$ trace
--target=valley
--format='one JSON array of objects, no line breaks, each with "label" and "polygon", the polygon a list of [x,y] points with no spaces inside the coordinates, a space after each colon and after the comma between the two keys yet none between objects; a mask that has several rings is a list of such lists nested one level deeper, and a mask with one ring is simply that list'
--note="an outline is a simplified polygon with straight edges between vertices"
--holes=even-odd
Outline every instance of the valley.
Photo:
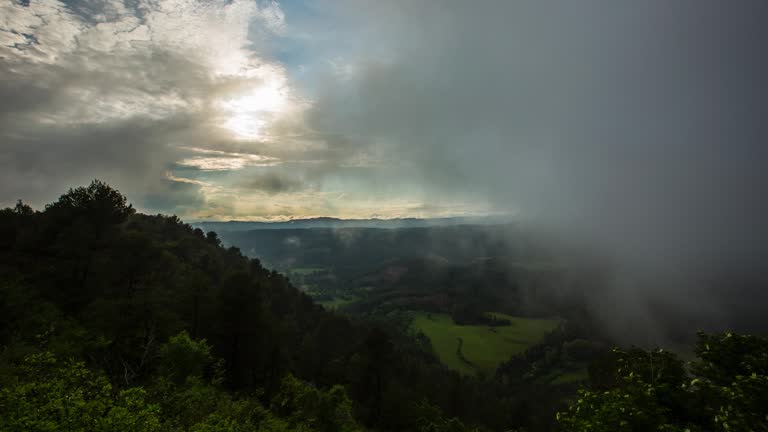
[{"label": "valley", "polygon": [[447,368],[469,376],[494,376],[502,365],[532,349],[548,354],[548,359],[525,360],[517,369],[520,378],[548,386],[567,386],[586,379],[586,359],[564,360],[563,345],[574,340],[590,340],[595,349],[590,355],[597,355],[606,344],[605,336],[596,330],[577,292],[587,286],[597,289],[598,278],[588,271],[589,266],[577,267],[578,261],[566,256],[546,236],[511,225],[432,225],[424,221],[420,226],[385,228],[358,227],[266,229],[223,231],[221,237],[225,244],[236,246],[253,257],[282,271],[290,281],[327,310],[355,318],[388,322],[408,335]]},{"label": "valley", "polygon": [[544,336],[556,328],[558,321],[553,319],[538,319],[515,317],[502,314],[493,314],[511,323],[507,325],[494,326],[474,325],[456,325],[449,314],[418,312],[414,314],[413,329],[426,335],[429,339],[435,352],[443,363],[449,367],[462,373],[473,374],[480,372],[487,374],[493,374],[499,364],[507,360],[513,355],[524,351],[542,340]]},{"label": "valley", "polygon": [[[711,424],[721,417],[708,407],[736,407],[738,415],[752,423],[762,421],[767,340],[733,333],[698,334],[692,357],[697,363],[685,363],[671,350],[637,348],[611,335],[585,299],[606,293],[605,272],[587,253],[574,254],[572,249],[539,232],[511,225],[467,225],[396,228],[280,229],[216,233],[185,224],[177,216],[138,214],[122,195],[101,181],[94,181],[90,186],[72,189],[40,212],[22,204],[0,211],[0,394],[0,408],[12,414],[0,417],[0,430],[40,430],[31,421],[54,425],[44,430],[242,431],[395,431],[478,432],[511,430],[540,431],[564,430],[589,431],[596,420],[621,424],[620,409],[675,414],[639,420],[637,430],[681,430],[679,424]],[[690,370],[693,384],[712,379],[724,391],[723,396],[701,384],[686,386]],[[59,406],[75,406],[71,415],[62,416]]]}]

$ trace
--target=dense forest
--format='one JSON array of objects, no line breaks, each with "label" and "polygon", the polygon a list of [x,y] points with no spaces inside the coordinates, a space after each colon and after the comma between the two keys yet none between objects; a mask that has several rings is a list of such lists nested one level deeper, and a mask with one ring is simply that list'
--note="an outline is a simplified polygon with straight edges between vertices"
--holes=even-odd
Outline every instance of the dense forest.
[{"label": "dense forest", "polygon": [[[326,310],[279,273],[265,268],[258,259],[245,257],[236,247],[224,247],[216,233],[199,230],[172,216],[138,214],[120,193],[101,181],[71,190],[39,212],[19,201],[16,207],[0,211],[0,430],[5,431],[356,431],[499,431],[503,430],[642,431],[768,430],[768,341],[761,337],[730,334],[699,335],[695,361],[688,364],[666,350],[610,349],[603,343],[595,343],[592,327],[565,320],[539,344],[504,362],[492,376],[470,376],[446,368],[424,342],[386,314],[373,319]],[[575,359],[589,365],[589,378],[578,393],[576,385],[544,386],[536,378],[551,368]]]}]

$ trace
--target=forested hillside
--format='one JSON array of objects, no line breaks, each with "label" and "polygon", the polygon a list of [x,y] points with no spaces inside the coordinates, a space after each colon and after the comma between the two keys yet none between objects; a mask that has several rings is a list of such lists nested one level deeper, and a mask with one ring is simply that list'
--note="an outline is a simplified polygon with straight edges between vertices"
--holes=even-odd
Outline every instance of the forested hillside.
[{"label": "forested hillside", "polygon": [[[634,349],[609,351],[604,343],[596,343],[592,329],[563,320],[540,341],[503,362],[494,373],[461,374],[441,364],[428,342],[404,327],[396,312],[356,319],[325,310],[280,274],[241,254],[237,247],[224,248],[216,234],[195,229],[172,216],[138,214],[119,192],[96,180],[91,185],[70,190],[40,212],[20,202],[13,208],[0,210],[0,431],[397,431],[442,432],[519,430],[614,431],[768,431],[768,342],[765,338],[727,334],[699,336],[698,361],[688,365],[667,351]],[[420,319],[430,326],[449,325],[462,335],[471,330],[458,321],[422,313]],[[576,366],[589,374],[571,381],[563,373]],[[517,325],[494,315],[489,325]]]},{"label": "forested hillside", "polygon": [[[350,426],[389,430],[419,430],[427,423],[457,416],[467,423],[499,429],[514,422],[514,401],[504,396],[503,389],[447,370],[396,329],[359,322],[326,311],[294,287],[283,276],[242,255],[236,248],[223,249],[216,234],[194,229],[173,216],[137,214],[119,192],[96,180],[90,186],[73,189],[39,212],[21,203],[0,213],[0,346],[0,384],[29,398],[38,386],[54,385],[53,397],[97,391],[111,402],[97,402],[141,416],[155,414],[160,428],[183,428],[199,424],[237,423],[244,430],[261,427],[248,405],[264,407],[259,415],[276,416],[290,425],[318,430],[339,430],[338,419],[346,419]],[[86,368],[112,390],[71,387],[82,383]],[[328,404],[351,413],[350,418],[335,415],[315,416],[316,404]],[[300,398],[309,389],[317,393],[309,406],[294,406],[283,399]],[[63,423],[51,423],[52,430],[62,428]],[[202,404],[191,413],[189,404]]]}]

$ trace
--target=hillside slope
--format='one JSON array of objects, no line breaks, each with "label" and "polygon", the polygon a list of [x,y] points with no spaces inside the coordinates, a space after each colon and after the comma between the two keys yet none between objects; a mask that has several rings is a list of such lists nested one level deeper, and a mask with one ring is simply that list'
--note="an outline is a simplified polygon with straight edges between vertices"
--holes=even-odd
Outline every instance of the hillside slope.
[{"label": "hillside slope", "polygon": [[[384,324],[356,322],[326,311],[294,287],[282,275],[264,268],[258,260],[245,258],[237,248],[223,248],[217,234],[194,229],[174,216],[136,214],[120,193],[98,181],[88,187],[71,190],[40,212],[19,203],[15,209],[0,210],[0,344],[3,348],[0,364],[4,376],[13,382],[23,358],[35,353],[50,352],[60,358],[82,359],[91,370],[102,371],[116,389],[155,384],[162,362],[161,347],[183,331],[193,340],[206,339],[213,357],[222,359],[225,372],[220,381],[226,391],[256,395],[262,403],[268,403],[281,393],[281,382],[290,374],[324,389],[340,383],[352,400],[355,419],[366,426],[383,430],[416,430],[418,405],[424,402],[466,422],[501,429],[513,423],[511,400],[504,397],[504,388],[451,372],[401,332]],[[209,364],[206,377],[214,374]]]}]

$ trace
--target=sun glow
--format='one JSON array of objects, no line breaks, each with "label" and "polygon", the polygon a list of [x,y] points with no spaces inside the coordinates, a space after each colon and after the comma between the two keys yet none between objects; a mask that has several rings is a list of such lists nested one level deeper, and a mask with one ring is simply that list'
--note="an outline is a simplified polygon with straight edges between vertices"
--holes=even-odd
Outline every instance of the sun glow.
[{"label": "sun glow", "polygon": [[277,82],[266,82],[260,87],[248,90],[246,93],[221,101],[219,105],[226,117],[222,126],[235,134],[236,138],[247,139],[264,139],[264,129],[268,122],[286,109],[288,104],[287,91]]}]

